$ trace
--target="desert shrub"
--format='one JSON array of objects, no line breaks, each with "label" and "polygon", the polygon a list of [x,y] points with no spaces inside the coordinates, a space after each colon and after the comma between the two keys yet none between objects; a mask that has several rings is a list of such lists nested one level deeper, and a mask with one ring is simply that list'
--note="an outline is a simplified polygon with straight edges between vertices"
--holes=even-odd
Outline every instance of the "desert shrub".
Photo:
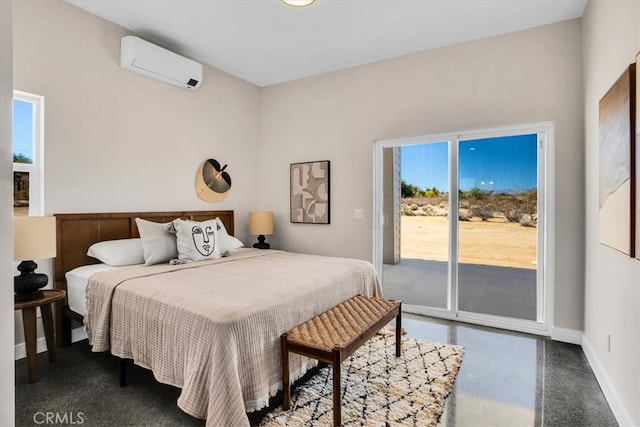
[{"label": "desert shrub", "polygon": [[15,192],[15,197],[13,197],[17,200],[29,200],[29,190],[27,189],[23,190],[19,190]]},{"label": "desert shrub", "polygon": [[496,196],[496,209],[510,222],[518,223],[524,225],[535,226],[536,222],[535,217],[537,210],[537,191],[529,191],[520,193],[508,194],[504,193]]},{"label": "desert shrub", "polygon": [[481,190],[481,189],[477,187],[473,187],[467,191],[465,191],[461,192],[460,197],[462,199],[466,198],[467,199],[483,199],[491,195],[491,192],[486,190]]},{"label": "desert shrub", "polygon": [[520,223],[524,214],[520,211],[516,210],[503,210],[501,211],[507,221],[515,223]]},{"label": "desert shrub", "polygon": [[420,189],[416,186],[415,185],[406,183],[404,180],[401,180],[401,194],[402,198],[407,198],[416,196],[420,191]]},{"label": "desert shrub", "polygon": [[[460,191],[458,205],[459,209],[458,216],[461,221],[468,221],[475,217],[485,221],[492,219],[504,219],[509,222],[535,227],[537,223],[537,192],[533,190],[516,193],[498,193],[484,190],[474,187],[467,191]],[[422,192],[418,192],[412,196],[402,198],[401,214],[413,216],[425,214],[429,216],[444,216],[448,215],[449,198],[447,193],[440,193],[437,189],[433,188]]]},{"label": "desert shrub", "polygon": [[472,217],[478,217],[483,221],[493,218],[496,210],[491,191],[482,190],[477,187],[474,187],[466,191],[461,191],[459,194],[459,207],[462,209],[467,209]]},{"label": "desert shrub", "polygon": [[430,198],[436,198],[442,195],[442,194],[435,186],[430,189],[425,190],[423,194],[425,197]]},{"label": "desert shrub", "polygon": [[470,205],[469,210],[473,216],[481,218],[482,221],[485,221],[489,219],[494,217],[495,207],[491,200],[483,199],[479,199],[474,203]]},{"label": "desert shrub", "polygon": [[22,154],[13,153],[13,162],[16,163],[23,163],[30,164],[32,163],[32,159],[29,157]]}]

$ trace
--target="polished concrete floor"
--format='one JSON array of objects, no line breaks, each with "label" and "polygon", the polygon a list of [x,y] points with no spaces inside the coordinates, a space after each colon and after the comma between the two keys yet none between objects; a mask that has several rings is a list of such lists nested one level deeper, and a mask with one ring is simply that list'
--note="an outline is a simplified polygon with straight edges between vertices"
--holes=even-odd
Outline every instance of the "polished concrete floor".
[{"label": "polished concrete floor", "polygon": [[[545,338],[412,315],[404,313],[403,322],[409,336],[440,342],[456,343],[465,347],[465,356],[453,389],[448,398],[439,426],[616,426],[616,422],[580,347],[552,341]],[[77,425],[82,412],[82,426],[204,426],[204,421],[195,419],[181,412],[175,404],[180,390],[156,382],[150,372],[138,367],[129,368],[129,385],[123,388],[118,386],[118,361],[108,355],[91,353],[86,340],[59,350],[57,363],[48,363],[45,352],[38,356],[40,381],[31,385],[27,383],[26,360],[16,361],[16,426],[40,426],[43,412],[67,414],[67,422],[74,417]],[[255,423],[260,417],[252,417]]]},{"label": "polished concrete floor", "polygon": [[439,425],[444,426],[616,426],[617,424],[582,350],[579,346],[553,341],[543,337],[500,330],[456,322],[436,320],[414,315],[405,314],[403,320],[409,336],[465,346],[465,355],[453,389],[447,400]]}]

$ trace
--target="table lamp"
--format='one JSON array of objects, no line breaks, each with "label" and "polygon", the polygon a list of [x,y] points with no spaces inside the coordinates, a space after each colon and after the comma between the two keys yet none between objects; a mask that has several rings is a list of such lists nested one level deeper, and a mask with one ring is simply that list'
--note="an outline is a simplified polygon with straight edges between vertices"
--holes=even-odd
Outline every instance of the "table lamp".
[{"label": "table lamp", "polygon": [[16,302],[28,301],[42,297],[41,288],[48,284],[48,275],[34,272],[38,265],[32,260],[39,259],[52,258],[56,256],[56,221],[54,216],[47,217],[14,217],[14,261],[21,261],[17,268],[22,273],[14,278],[14,297]]},{"label": "table lamp", "polygon": [[253,245],[254,248],[261,249],[269,249],[270,245],[265,242],[265,235],[273,235],[273,211],[251,211],[249,214],[249,234],[254,235],[258,235],[258,242]]}]

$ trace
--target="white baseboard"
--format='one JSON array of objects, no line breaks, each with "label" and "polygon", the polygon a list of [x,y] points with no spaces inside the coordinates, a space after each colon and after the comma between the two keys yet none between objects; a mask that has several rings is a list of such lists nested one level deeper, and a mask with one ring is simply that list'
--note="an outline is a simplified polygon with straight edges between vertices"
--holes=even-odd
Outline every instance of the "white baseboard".
[{"label": "white baseboard", "polygon": [[[25,343],[19,343],[14,346],[14,360],[18,360],[26,358],[26,347]],[[83,327],[72,329],[72,342],[77,342],[82,340],[87,339],[87,334]],[[37,354],[47,351],[46,340],[44,336],[37,338],[36,342]]]},{"label": "white baseboard", "polygon": [[84,328],[85,327],[80,327],[72,329],[72,343],[74,343],[88,338],[87,334]]},{"label": "white baseboard", "polygon": [[619,425],[623,427],[628,426],[630,427],[635,425],[631,417],[631,416],[622,403],[606,372],[603,368],[587,337],[583,335],[582,342],[582,347],[597,380],[610,407]]},{"label": "white baseboard", "polygon": [[558,341],[578,345],[582,345],[583,332],[581,331],[571,329],[552,327],[551,330],[551,340]]},{"label": "white baseboard", "polygon": [[[26,347],[25,343],[21,343],[14,346],[14,360],[18,360],[21,359],[26,358]],[[46,340],[44,336],[36,339],[36,343],[37,353],[41,353],[47,351]]]}]

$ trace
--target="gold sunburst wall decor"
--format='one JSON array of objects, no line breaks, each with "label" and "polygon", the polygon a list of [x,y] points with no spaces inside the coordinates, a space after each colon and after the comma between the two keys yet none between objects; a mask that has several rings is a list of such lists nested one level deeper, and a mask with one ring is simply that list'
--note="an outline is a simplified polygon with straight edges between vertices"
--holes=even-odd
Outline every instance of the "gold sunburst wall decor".
[{"label": "gold sunburst wall decor", "polygon": [[212,202],[222,201],[229,193],[231,186],[231,178],[228,172],[226,172],[227,164],[221,166],[217,160],[213,159],[207,159],[199,166],[196,178],[195,187],[196,193],[199,198],[205,201]]}]

